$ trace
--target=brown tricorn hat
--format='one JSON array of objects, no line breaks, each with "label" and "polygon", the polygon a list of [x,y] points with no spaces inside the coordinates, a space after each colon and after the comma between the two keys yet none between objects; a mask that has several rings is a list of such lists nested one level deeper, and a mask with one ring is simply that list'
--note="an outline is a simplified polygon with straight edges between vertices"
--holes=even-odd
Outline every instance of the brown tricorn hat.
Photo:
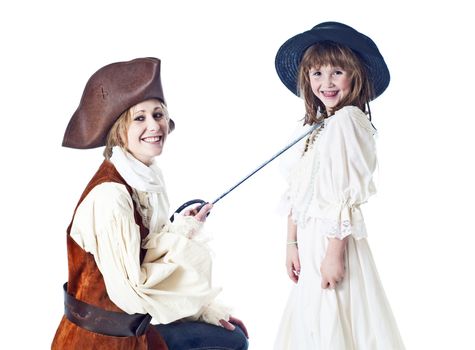
[{"label": "brown tricorn hat", "polygon": [[[143,101],[155,98],[165,103],[160,76],[160,60],[152,57],[138,58],[130,61],[113,63],[103,67],[93,74],[86,84],[80,103],[69,123],[65,132],[62,146],[81,149],[95,148],[105,145],[108,132],[122,113],[132,106]],[[174,122],[170,119],[170,132],[174,129]]]}]

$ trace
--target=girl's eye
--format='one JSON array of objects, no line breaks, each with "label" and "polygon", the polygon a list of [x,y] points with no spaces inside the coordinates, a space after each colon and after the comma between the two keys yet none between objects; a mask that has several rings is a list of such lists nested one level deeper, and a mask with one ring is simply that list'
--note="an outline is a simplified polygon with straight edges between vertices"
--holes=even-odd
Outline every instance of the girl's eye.
[{"label": "girl's eye", "polygon": [[335,70],[335,75],[341,75],[345,73],[341,70],[337,70],[336,72]]},{"label": "girl's eye", "polygon": [[318,71],[311,72],[311,75],[314,76],[320,76],[321,74],[321,72],[319,71]]}]

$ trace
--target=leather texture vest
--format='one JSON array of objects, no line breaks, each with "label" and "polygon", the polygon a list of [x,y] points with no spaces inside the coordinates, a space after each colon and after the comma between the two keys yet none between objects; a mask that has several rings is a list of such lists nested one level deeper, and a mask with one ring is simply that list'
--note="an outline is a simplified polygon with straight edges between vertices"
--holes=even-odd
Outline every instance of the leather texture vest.
[{"label": "leather texture vest", "polygon": [[[70,232],[74,216],[67,230],[67,244],[68,266],[69,273],[67,289],[68,294],[81,301],[109,311],[124,312],[109,299],[103,277],[97,266],[93,255],[83,250],[70,236]],[[91,332],[76,325],[63,316],[52,344],[52,349],[91,349],[143,350],[147,349],[162,350],[168,349],[163,339],[153,326],[149,326],[143,336],[137,336],[117,337]],[[94,187],[105,182],[112,182],[123,184],[132,197],[132,189],[120,175],[110,161],[105,160],[86,187],[77,205],[76,209]],[[141,217],[134,202],[134,215],[136,224],[140,227],[141,240],[145,238],[149,230],[143,225]],[[142,249],[140,255],[141,263],[146,251]]]}]

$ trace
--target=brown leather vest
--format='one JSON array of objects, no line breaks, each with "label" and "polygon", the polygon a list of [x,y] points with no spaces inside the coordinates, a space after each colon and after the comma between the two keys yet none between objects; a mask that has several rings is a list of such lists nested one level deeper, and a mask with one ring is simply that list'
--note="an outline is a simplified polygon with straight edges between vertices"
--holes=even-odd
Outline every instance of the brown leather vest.
[{"label": "brown leather vest", "polygon": [[[67,230],[67,245],[69,274],[67,292],[79,300],[109,311],[124,312],[109,299],[103,277],[97,266],[93,255],[83,250],[70,236],[70,232],[74,216]],[[167,348],[163,340],[154,327],[149,327],[147,334],[141,337],[117,337],[103,336],[86,331],[71,323],[64,316],[53,341],[52,349],[78,349],[93,345],[98,349],[107,349],[112,347],[116,349],[147,349],[166,350]],[[110,161],[105,160],[91,180],[84,191],[76,207],[75,212],[84,199],[94,187],[105,182],[113,182],[125,185],[128,191],[132,197],[132,189],[120,175]],[[143,225],[141,217],[134,202],[134,210],[135,222],[140,228],[140,235],[143,240],[148,233],[148,229]],[[146,252],[141,248],[140,261],[142,262]]]},{"label": "brown leather vest", "polygon": [[[69,265],[68,293],[74,296],[75,298],[110,311],[121,311],[108,297],[103,277],[96,265],[93,255],[84,251],[69,235],[74,217],[67,230],[68,267]],[[132,197],[132,189],[119,174],[111,162],[106,160],[102,164],[85,189],[77,205],[76,209],[94,187],[105,182],[112,182],[124,184]],[[143,225],[141,217],[134,204],[134,212],[136,224],[140,227],[141,238],[144,239],[148,233],[148,229]],[[142,263],[145,251],[141,249],[140,259]]]}]

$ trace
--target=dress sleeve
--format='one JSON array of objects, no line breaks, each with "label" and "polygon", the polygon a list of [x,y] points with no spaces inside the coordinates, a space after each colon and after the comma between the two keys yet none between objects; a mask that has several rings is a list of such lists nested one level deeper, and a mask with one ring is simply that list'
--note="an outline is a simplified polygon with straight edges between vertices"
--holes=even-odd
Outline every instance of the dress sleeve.
[{"label": "dress sleeve", "polygon": [[360,207],[372,195],[376,192],[373,180],[373,173],[377,163],[374,138],[374,129],[364,113],[356,107],[345,107],[328,120],[326,127],[325,136],[322,140],[320,157],[320,170],[316,185],[317,201],[320,208],[321,229],[326,236],[341,239],[351,234],[357,239],[366,237],[366,231]]},{"label": "dress sleeve", "polygon": [[[139,228],[134,220],[132,199],[123,184],[105,183],[95,187],[83,201],[76,212],[70,236],[82,247],[94,256],[97,265],[103,276],[109,297],[120,308],[129,314],[138,313],[148,313],[159,323],[169,323],[182,318],[195,316],[197,318],[211,306],[220,290],[211,286],[211,258],[209,249],[205,243],[194,239],[201,225],[193,218],[180,218],[173,224],[166,225],[160,232],[151,232],[142,244]],[[144,260],[140,265],[140,245],[147,250]],[[230,317],[226,313],[221,317]]]},{"label": "dress sleeve", "polygon": [[[276,214],[284,216],[288,216],[292,208],[290,182],[292,171],[298,163],[304,151],[306,137],[304,137],[299,141],[287,150],[280,156],[279,167],[280,173],[285,181],[288,185],[286,191],[282,195],[276,207]],[[312,126],[300,126],[293,132],[291,139],[293,140],[307,133]]]}]

